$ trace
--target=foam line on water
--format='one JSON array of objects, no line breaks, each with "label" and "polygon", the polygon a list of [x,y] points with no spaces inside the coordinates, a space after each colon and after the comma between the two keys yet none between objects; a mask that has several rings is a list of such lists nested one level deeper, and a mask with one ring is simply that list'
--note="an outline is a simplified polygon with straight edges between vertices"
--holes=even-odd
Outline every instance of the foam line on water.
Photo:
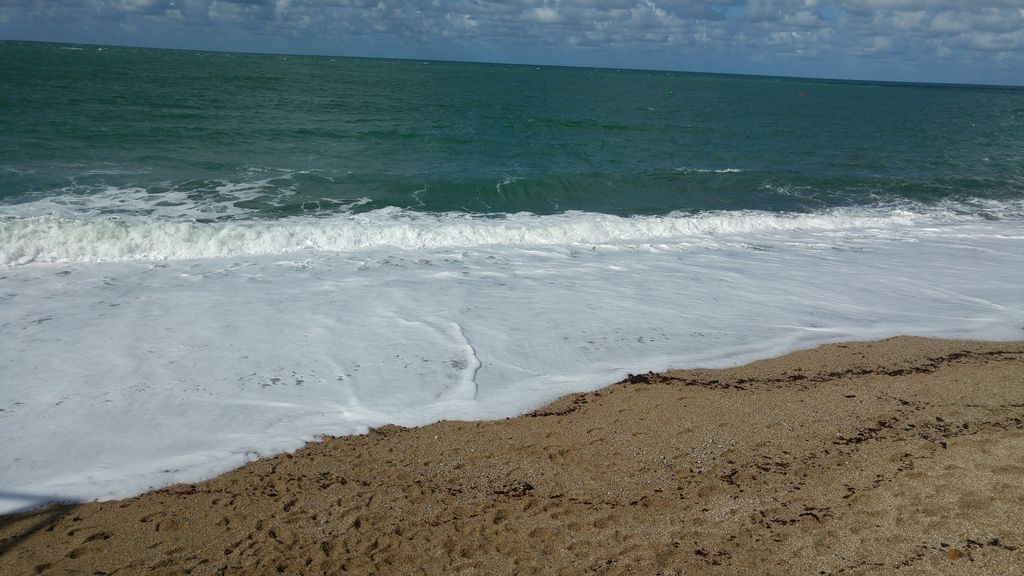
[{"label": "foam line on water", "polygon": [[64,263],[76,262],[155,261],[285,254],[308,250],[343,252],[389,247],[407,250],[474,247],[499,245],[514,246],[577,244],[597,245],[621,243],[679,243],[730,235],[802,232],[899,236],[909,227],[922,227],[983,218],[1014,216],[1024,212],[1019,205],[988,202],[984,212],[976,205],[948,203],[937,206],[915,206],[839,208],[816,213],[780,213],[737,211],[626,217],[577,211],[545,216],[524,213],[482,217],[463,213],[429,214],[389,207],[361,214],[341,214],[322,218],[296,217],[279,220],[215,222],[204,223],[171,219],[135,218],[64,218],[56,216],[0,217],[0,264],[13,265],[35,262]]},{"label": "foam line on water", "polygon": [[461,342],[464,352],[464,359],[461,364],[457,360],[455,365],[462,368],[463,372],[461,380],[462,384],[461,388],[465,391],[467,396],[476,401],[478,394],[478,387],[476,383],[476,376],[482,364],[473,345],[466,336],[464,328],[458,322],[451,322],[450,331],[452,335],[456,340]]},{"label": "foam line on water", "polygon": [[677,171],[685,174],[704,173],[727,174],[744,172],[739,168],[732,168],[734,167],[716,169],[687,167],[683,166],[675,169]]},{"label": "foam line on water", "polygon": [[[11,217],[27,218],[41,216],[53,216],[66,219],[147,218],[184,221],[237,220],[257,216],[262,208],[283,206],[296,202],[297,192],[301,185],[295,178],[307,178],[334,183],[335,177],[317,170],[294,171],[247,166],[243,174],[232,179],[214,179],[173,182],[169,181],[151,182],[144,185],[115,185],[105,182],[104,176],[137,174],[129,171],[111,170],[90,170],[70,178],[71,184],[52,190],[28,192],[15,201],[0,204],[0,214]],[[370,198],[360,197],[352,199],[303,197],[302,202],[308,205],[308,212],[342,212],[370,202]],[[16,172],[17,168],[5,168]]]}]

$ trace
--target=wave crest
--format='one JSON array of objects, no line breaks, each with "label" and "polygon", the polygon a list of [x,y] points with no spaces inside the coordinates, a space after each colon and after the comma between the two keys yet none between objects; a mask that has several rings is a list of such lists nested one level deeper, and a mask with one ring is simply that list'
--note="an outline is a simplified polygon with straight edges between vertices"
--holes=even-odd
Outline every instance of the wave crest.
[{"label": "wave crest", "polygon": [[992,220],[993,215],[1022,214],[1021,206],[987,203],[981,206],[963,204],[926,207],[868,207],[834,209],[818,213],[779,213],[739,211],[624,217],[583,211],[541,216],[527,213],[487,216],[459,213],[433,214],[390,208],[355,214],[341,214],[328,217],[294,217],[278,220],[213,222],[178,221],[136,218],[67,219],[55,216],[9,217],[0,221],[0,264],[177,260],[283,254],[306,250],[341,252],[386,248],[409,250],[513,246],[695,243],[707,239],[801,233],[856,235],[894,235],[907,230],[966,221]]}]

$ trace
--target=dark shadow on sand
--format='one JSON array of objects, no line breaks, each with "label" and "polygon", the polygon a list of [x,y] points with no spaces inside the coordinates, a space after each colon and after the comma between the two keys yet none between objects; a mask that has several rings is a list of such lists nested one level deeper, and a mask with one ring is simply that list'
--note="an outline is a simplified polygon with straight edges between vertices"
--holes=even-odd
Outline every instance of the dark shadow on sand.
[{"label": "dark shadow on sand", "polygon": [[0,556],[4,555],[33,534],[44,529],[51,529],[54,524],[79,506],[78,502],[70,502],[65,498],[54,495],[46,495],[30,494],[0,491],[0,498],[26,501],[22,511],[0,516],[0,530],[7,531],[13,527],[14,533],[0,540]]}]

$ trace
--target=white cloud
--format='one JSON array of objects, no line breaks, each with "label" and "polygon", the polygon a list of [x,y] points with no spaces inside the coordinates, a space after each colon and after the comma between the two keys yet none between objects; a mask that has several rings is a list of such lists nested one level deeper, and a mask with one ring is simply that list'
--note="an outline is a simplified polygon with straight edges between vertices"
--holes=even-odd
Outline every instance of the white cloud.
[{"label": "white cloud", "polygon": [[898,0],[841,0],[842,7],[859,10],[906,10],[910,11],[941,8],[961,8],[973,6],[1001,6],[1017,4],[1019,0]]},{"label": "white cloud", "polygon": [[882,36],[877,36],[871,39],[871,44],[870,51],[875,52],[887,52],[893,49],[893,41],[892,37]]},{"label": "white cloud", "polygon": [[549,6],[544,6],[542,7],[535,7],[527,11],[524,15],[527,20],[531,19],[542,24],[549,24],[558,22],[562,20],[562,18],[557,9]]},{"label": "white cloud", "polygon": [[900,10],[891,13],[888,17],[888,23],[894,28],[901,30],[920,30],[928,25],[928,13],[922,10],[914,11],[904,11]]},{"label": "white cloud", "polygon": [[819,27],[827,25],[824,21],[815,11],[809,10],[800,10],[793,14],[786,14],[783,20],[784,25],[799,27]]},{"label": "white cloud", "polygon": [[998,52],[1018,51],[1024,48],[1024,30],[1017,30],[1019,31],[1008,33],[982,32],[969,32],[957,37],[957,40],[965,46],[976,50]]}]

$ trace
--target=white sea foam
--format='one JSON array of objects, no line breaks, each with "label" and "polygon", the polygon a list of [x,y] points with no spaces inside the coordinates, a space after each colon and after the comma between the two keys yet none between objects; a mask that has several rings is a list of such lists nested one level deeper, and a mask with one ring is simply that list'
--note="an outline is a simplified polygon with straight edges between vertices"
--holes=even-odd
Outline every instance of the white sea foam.
[{"label": "white sea foam", "polygon": [[[0,204],[0,216],[25,218],[47,216],[69,219],[124,218],[131,217],[162,220],[197,221],[244,219],[258,216],[258,210],[294,202],[296,188],[295,177],[313,175],[327,182],[333,182],[335,177],[316,170],[296,171],[255,167],[246,167],[245,175],[235,180],[218,179],[198,181],[152,183],[146,186],[118,186],[93,182],[96,176],[136,174],[140,172],[112,169],[91,169],[72,179],[71,184],[56,190],[48,190],[42,197],[23,199],[16,203]],[[369,202],[367,197],[346,200],[334,198],[307,199],[311,212],[329,208],[339,213]],[[0,167],[16,173],[21,170],[11,167]],[[262,208],[250,207],[256,201]]]},{"label": "white sea foam", "polygon": [[686,174],[701,173],[715,173],[719,174],[740,173],[744,171],[739,168],[724,168],[718,169],[700,168],[684,167],[675,168],[676,171]]},{"label": "white sea foam", "polygon": [[1008,203],[990,203],[984,206],[948,203],[937,207],[891,207],[835,209],[818,213],[774,213],[751,211],[731,211],[626,217],[578,211],[542,216],[525,213],[496,216],[476,216],[463,213],[433,214],[389,208],[358,214],[345,213],[322,217],[296,217],[280,220],[253,220],[198,222],[177,218],[95,215],[70,218],[58,216],[0,217],[0,264],[141,261],[158,261],[288,254],[306,250],[344,252],[383,248],[398,248],[406,250],[514,246],[637,244],[684,244],[731,241],[738,235],[800,232],[896,238],[920,233],[920,228],[995,217],[1022,210]]},{"label": "white sea foam", "polygon": [[488,418],[515,415],[568,392],[594,389],[634,372],[673,367],[730,365],[829,341],[878,338],[902,333],[965,338],[1018,339],[1024,337],[1024,223],[1018,205],[970,203],[936,207],[851,209],[812,214],[719,213],[628,218],[585,213],[489,218],[389,210],[316,219],[198,224],[187,221],[8,215],[0,225],[5,262],[22,264],[0,269],[0,441],[6,457],[0,471],[0,512],[56,500],[128,496],[156,486],[209,477],[256,457],[293,449],[321,434],[355,434],[386,423],[416,425],[446,418]]}]

